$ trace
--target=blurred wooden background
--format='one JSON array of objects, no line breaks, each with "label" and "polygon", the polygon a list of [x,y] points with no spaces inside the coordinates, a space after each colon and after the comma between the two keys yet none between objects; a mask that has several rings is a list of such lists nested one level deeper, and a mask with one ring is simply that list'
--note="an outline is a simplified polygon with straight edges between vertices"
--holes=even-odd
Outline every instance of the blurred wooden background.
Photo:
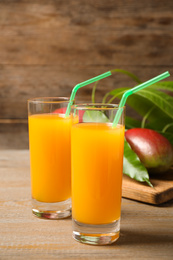
[{"label": "blurred wooden background", "polygon": [[[74,85],[109,70],[117,68],[127,70],[136,74],[143,82],[167,70],[173,73],[173,1],[147,0],[143,1],[135,0],[23,0],[0,0],[0,149],[19,149],[28,148],[27,119],[27,99],[40,96],[69,96]],[[121,74],[117,74],[101,81],[95,95],[99,101],[107,91],[117,87],[134,86],[133,82],[126,76]],[[77,100],[90,101],[92,85],[79,90],[77,94]],[[173,81],[173,76],[168,79]]]}]

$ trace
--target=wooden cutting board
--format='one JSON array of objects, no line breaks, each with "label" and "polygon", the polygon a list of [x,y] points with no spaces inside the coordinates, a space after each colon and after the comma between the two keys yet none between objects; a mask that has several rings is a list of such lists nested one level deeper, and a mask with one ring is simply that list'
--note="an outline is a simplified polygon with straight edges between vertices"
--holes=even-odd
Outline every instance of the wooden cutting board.
[{"label": "wooden cutting board", "polygon": [[170,171],[159,178],[150,178],[151,183],[154,187],[153,188],[148,186],[147,184],[138,182],[130,178],[126,175],[124,174],[123,178],[122,195],[123,197],[136,200],[139,201],[152,204],[160,204],[170,200],[173,199],[173,169],[170,170]]}]

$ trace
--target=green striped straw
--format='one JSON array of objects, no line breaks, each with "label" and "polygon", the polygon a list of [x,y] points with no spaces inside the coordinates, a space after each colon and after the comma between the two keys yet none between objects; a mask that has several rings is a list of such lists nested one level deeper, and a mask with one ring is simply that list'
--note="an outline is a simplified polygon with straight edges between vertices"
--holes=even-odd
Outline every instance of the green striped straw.
[{"label": "green striped straw", "polygon": [[129,96],[134,93],[151,85],[171,75],[169,73],[168,71],[162,74],[158,75],[158,76],[151,79],[133,88],[126,91],[123,95],[121,99],[119,104],[118,109],[113,122],[112,127],[116,127],[118,123],[122,113],[123,109],[124,106],[128,97]]},{"label": "green striped straw", "polygon": [[102,74],[90,79],[80,83],[75,86],[72,91],[69,102],[67,108],[66,112],[65,117],[68,117],[70,113],[72,104],[73,104],[73,101],[75,97],[76,93],[78,89],[85,86],[97,81],[107,77],[111,75],[111,71],[107,71],[109,72],[106,72]]}]

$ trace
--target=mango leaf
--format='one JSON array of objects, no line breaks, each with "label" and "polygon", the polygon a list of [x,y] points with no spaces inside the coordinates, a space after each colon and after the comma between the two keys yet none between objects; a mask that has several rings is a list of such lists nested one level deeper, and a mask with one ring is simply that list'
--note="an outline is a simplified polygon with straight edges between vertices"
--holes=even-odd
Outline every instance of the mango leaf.
[{"label": "mango leaf", "polygon": [[122,88],[118,88],[113,90],[109,92],[109,95],[111,95],[115,97],[116,99],[116,97],[120,98],[124,93],[125,91],[131,89],[128,87],[124,87]]},{"label": "mango leaf", "polygon": [[[127,104],[131,106],[138,113],[145,118],[145,117],[150,110],[152,112],[147,116],[147,121],[150,121],[144,126],[147,128],[162,132],[162,131],[166,126],[170,127],[165,131],[170,133],[169,134],[165,134],[165,136],[172,144],[173,134],[173,126],[170,126],[171,122],[172,124],[173,113],[170,111],[173,111],[173,98],[165,93],[154,90],[154,92],[150,87],[145,90],[143,90],[130,96],[127,100]],[[131,128],[140,127],[139,122],[135,121],[132,120],[134,119],[127,118],[126,121],[126,128]],[[113,93],[117,96],[122,96],[126,88],[122,88],[122,89],[112,91],[111,94]]]},{"label": "mango leaf", "polygon": [[170,117],[173,118],[173,112],[172,114],[173,108],[173,97],[170,96],[165,93],[155,90],[151,89],[147,88],[149,89],[144,89],[135,94],[139,95],[137,96],[141,96],[141,95],[146,98],[150,101],[157,107]]},{"label": "mango leaf", "polygon": [[[135,110],[139,115],[144,116],[149,112],[147,111],[150,111],[153,106],[152,102],[147,99],[148,98],[141,96],[143,95],[139,96],[138,93],[136,93],[132,95],[127,99],[127,104]],[[155,115],[159,111],[155,111],[155,114],[153,116],[152,118],[155,118]],[[160,109],[159,110],[160,112]]]},{"label": "mango leaf", "polygon": [[[153,120],[159,116],[164,116],[168,118],[173,118],[173,113],[170,112],[173,111],[173,97],[170,96],[160,91],[154,90],[149,87],[146,89],[144,89],[140,91],[129,96],[126,103],[134,109],[139,115],[144,116],[150,111],[154,104],[154,108],[148,117],[148,120]],[[128,88],[119,88],[121,89],[116,89],[108,93],[111,95],[113,95],[113,98],[109,101],[112,101],[114,97],[116,97],[121,98],[123,94]]]},{"label": "mango leaf", "polygon": [[141,126],[141,122],[140,121],[130,117],[126,116],[125,119],[125,125],[127,129],[134,128],[140,128]]},{"label": "mango leaf", "polygon": [[[146,97],[140,96],[139,97],[138,93],[134,93],[133,95],[129,96],[126,102],[126,104],[127,104],[136,111],[139,115],[144,116],[148,113],[148,112],[153,106],[152,102],[146,99]],[[114,97],[110,99],[109,102],[112,102],[114,98],[121,98],[125,91],[129,89],[129,88],[124,87],[126,88],[121,88],[112,90],[112,91],[108,93]],[[155,111],[155,113],[153,116],[154,119],[158,111]],[[160,113],[160,109],[158,109],[159,110]]]},{"label": "mango leaf", "polygon": [[[164,119],[164,121],[168,122],[172,121],[172,115],[165,113],[165,111],[161,109],[146,98],[143,97],[136,94],[136,97],[132,95],[127,101],[127,104],[133,108],[138,114],[144,117],[148,116],[147,117],[146,123],[152,123],[153,121],[153,125],[157,130],[157,122],[155,122],[156,120],[160,118],[160,120]],[[146,125],[142,127],[147,127]]]},{"label": "mango leaf", "polygon": [[83,121],[86,122],[100,122],[102,123],[109,122],[109,120],[103,112],[99,111],[91,111],[87,110],[87,112],[86,110],[83,116]]},{"label": "mango leaf", "polygon": [[169,132],[173,134],[173,120],[170,118],[164,117],[166,116],[161,116],[159,113],[158,116],[153,120],[145,125],[146,128],[149,128],[155,130],[160,131],[162,132],[166,126],[165,132]]},{"label": "mango leaf", "polygon": [[[111,103],[116,97],[121,98],[125,91],[131,88],[127,87],[123,87],[125,88],[118,88],[111,91],[107,93],[104,97],[102,101],[102,103]],[[113,96],[110,100],[106,102],[106,100],[108,96]]]},{"label": "mango leaf", "polygon": [[127,141],[125,139],[124,148],[124,152],[123,169],[123,173],[127,175],[131,178],[135,179],[136,181],[143,182],[147,182],[148,185],[152,187],[154,187],[153,186],[149,180],[149,175],[146,169],[142,163],[141,163],[139,158],[136,154],[131,148]]},{"label": "mango leaf", "polygon": [[154,84],[150,86],[150,88],[160,90],[158,89],[163,90],[173,91],[173,81],[165,81],[163,82],[159,82]]}]

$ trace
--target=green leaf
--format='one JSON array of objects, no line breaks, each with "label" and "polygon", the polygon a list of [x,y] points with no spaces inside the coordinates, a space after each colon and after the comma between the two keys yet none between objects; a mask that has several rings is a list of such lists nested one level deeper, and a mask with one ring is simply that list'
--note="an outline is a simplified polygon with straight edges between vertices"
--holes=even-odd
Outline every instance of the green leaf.
[{"label": "green leaf", "polygon": [[87,110],[87,112],[86,110],[83,116],[83,122],[100,122],[102,123],[109,122],[109,120],[103,112],[99,111],[91,111]]},{"label": "green leaf", "polygon": [[[126,90],[131,89],[129,88],[126,87],[122,88],[118,88],[111,91],[107,93],[106,94],[103,98],[102,103],[111,103],[116,97],[120,98],[122,96]],[[106,102],[106,100],[108,97],[109,96],[113,96],[110,100]]]},{"label": "green leaf", "polygon": [[169,132],[173,134],[173,125],[171,125],[173,122],[173,120],[170,118],[163,116],[162,117],[159,113],[155,118],[145,125],[146,128],[148,128],[159,131],[163,131],[164,128],[167,127],[167,129],[165,129],[165,132]]},{"label": "green leaf", "polygon": [[149,175],[146,169],[142,163],[141,164],[140,160],[136,154],[131,148],[127,141],[125,139],[124,148],[124,152],[123,169],[123,173],[127,175],[131,178],[135,179],[136,181],[143,182],[147,182],[148,185],[152,187],[153,187],[150,181],[149,180]]},{"label": "green leaf", "polygon": [[[139,115],[144,116],[149,112],[147,111],[150,111],[153,106],[152,102],[147,99],[141,95],[140,97],[137,93],[132,94],[134,95],[129,96],[129,98],[127,100],[127,104],[135,110]],[[150,115],[151,117],[151,114]]]},{"label": "green leaf", "polygon": [[137,96],[142,96],[146,98],[150,101],[157,107],[170,117],[173,118],[173,112],[172,114],[173,108],[173,97],[170,96],[165,93],[155,90],[151,89],[147,88],[149,89],[144,89],[135,94],[139,95]]},{"label": "green leaf", "polygon": [[[133,94],[128,98],[126,103],[134,109],[138,114],[142,116],[146,116],[149,111],[151,111],[146,119],[150,121],[154,120],[159,117],[165,117],[168,119],[172,119],[173,117],[173,112],[172,114],[173,108],[173,98],[170,96],[160,91],[154,90],[149,87],[145,89]],[[112,101],[115,97],[121,98],[121,97],[126,90],[128,88],[119,88],[108,93],[114,97],[110,100]],[[155,107],[152,109],[153,105]]]},{"label": "green leaf", "polygon": [[166,90],[173,91],[173,81],[165,81],[163,82],[159,82],[154,84],[150,86],[150,88],[160,90]]},{"label": "green leaf", "polygon": [[126,129],[135,128],[140,128],[141,126],[141,122],[133,118],[126,116],[125,119],[125,123]]},{"label": "green leaf", "polygon": [[122,88],[118,88],[113,90],[109,92],[109,95],[111,95],[115,97],[119,97],[119,98],[123,95],[125,91],[131,89],[128,87],[124,87]]},{"label": "green leaf", "polygon": [[125,91],[129,90],[130,88],[125,87],[123,88],[118,88],[113,90],[108,93],[108,95],[114,96],[106,103],[110,103],[116,98],[121,98]]},{"label": "green leaf", "polygon": [[[153,106],[152,102],[146,99],[146,97],[140,96],[136,93],[132,94],[134,95],[129,96],[126,102],[126,104],[127,104],[136,111],[139,115],[144,116],[148,113],[148,112]],[[126,88],[121,88],[112,90],[112,91],[108,93],[114,97],[110,99],[109,102],[112,102],[114,98],[121,98],[125,91],[129,89],[130,88],[124,87]],[[160,109],[159,110],[160,112]]]}]

